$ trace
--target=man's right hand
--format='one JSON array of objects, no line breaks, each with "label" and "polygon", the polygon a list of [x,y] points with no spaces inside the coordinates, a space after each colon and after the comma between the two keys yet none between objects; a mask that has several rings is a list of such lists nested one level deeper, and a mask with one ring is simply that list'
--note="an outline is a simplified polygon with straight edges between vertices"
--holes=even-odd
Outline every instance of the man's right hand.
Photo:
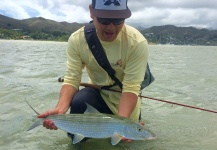
[{"label": "man's right hand", "polygon": [[77,89],[70,85],[66,85],[68,84],[64,85],[63,85],[60,92],[60,97],[58,102],[55,108],[49,110],[39,115],[38,114],[38,118],[43,118],[45,119],[43,123],[43,126],[48,129],[53,130],[57,130],[57,128],[52,120],[46,119],[46,117],[50,115],[61,114],[65,114],[68,110],[69,109],[72,98],[77,91]]},{"label": "man's right hand", "polygon": [[[38,118],[45,118],[50,115],[61,114],[67,113],[65,112],[68,110],[64,110],[64,111],[57,108],[56,108],[49,110],[39,115],[38,114]],[[45,119],[43,122],[43,126],[48,129],[53,130],[57,130],[58,129],[55,125],[53,121],[48,119]]]}]

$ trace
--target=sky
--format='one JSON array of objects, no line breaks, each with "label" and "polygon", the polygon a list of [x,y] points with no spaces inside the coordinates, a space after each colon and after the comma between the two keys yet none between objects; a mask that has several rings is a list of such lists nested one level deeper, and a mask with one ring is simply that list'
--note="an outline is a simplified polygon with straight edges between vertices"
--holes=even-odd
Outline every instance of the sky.
[{"label": "sky", "polygon": [[[194,26],[192,27],[202,28],[213,29],[217,30],[217,0],[128,0],[128,6],[132,12],[132,16],[126,20],[126,23],[136,27],[140,26],[146,28],[153,27],[151,26],[172,25],[185,27]],[[0,14],[16,19],[25,19],[35,17],[41,17],[52,20],[60,22],[65,21],[70,23],[74,22],[81,23],[85,23],[91,20],[89,13],[89,4],[93,1],[89,0],[0,0]]]}]

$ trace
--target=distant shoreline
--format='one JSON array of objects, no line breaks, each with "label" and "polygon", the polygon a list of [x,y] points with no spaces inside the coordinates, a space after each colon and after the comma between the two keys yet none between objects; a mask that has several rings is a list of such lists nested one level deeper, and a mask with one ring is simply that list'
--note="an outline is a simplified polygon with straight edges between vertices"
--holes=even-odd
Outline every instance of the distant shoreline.
[{"label": "distant shoreline", "polygon": [[0,41],[9,41],[7,42],[12,41],[20,41],[25,42],[23,41],[28,42],[54,42],[67,43],[67,41],[59,41],[45,40],[31,40],[17,39],[0,39]]},{"label": "distant shoreline", "polygon": [[[50,43],[58,43],[56,42],[63,43],[68,43],[64,41],[59,41],[45,40],[30,40],[16,39],[0,39],[0,42],[12,42],[10,41],[15,42],[42,42],[47,43],[45,42]],[[152,46],[175,46],[179,47],[184,46],[192,46],[207,47],[212,47],[212,46],[200,45],[181,45],[167,44],[160,44],[150,43],[147,45]],[[213,46],[214,47],[217,47],[217,46]]]}]

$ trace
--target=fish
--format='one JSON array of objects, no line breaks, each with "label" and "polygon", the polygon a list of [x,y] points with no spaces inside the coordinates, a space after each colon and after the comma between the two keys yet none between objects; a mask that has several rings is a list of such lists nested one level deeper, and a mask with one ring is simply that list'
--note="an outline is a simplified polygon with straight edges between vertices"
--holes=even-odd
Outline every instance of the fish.
[{"label": "fish", "polygon": [[[156,135],[152,132],[139,123],[127,118],[115,115],[101,113],[92,106],[87,103],[86,102],[87,108],[84,114],[62,114],[50,115],[45,118],[38,118],[38,119],[35,123],[31,125],[27,131],[29,131],[43,124],[43,121],[48,119],[53,121],[55,126],[60,129],[69,133],[74,134],[74,137],[72,141],[73,144],[79,143],[82,139],[87,138],[95,138],[99,139],[106,138],[111,138],[111,144],[114,145],[118,144],[124,136],[126,139],[137,140],[149,140],[156,139]],[[28,104],[33,110],[36,114],[40,114],[30,105],[27,101]]]}]

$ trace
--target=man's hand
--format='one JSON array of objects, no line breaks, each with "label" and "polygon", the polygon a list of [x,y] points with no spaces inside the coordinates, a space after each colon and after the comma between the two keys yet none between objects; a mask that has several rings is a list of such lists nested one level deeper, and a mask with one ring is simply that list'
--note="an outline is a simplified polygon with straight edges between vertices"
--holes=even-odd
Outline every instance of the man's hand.
[{"label": "man's hand", "polygon": [[[126,139],[124,136],[121,141],[124,142],[126,142],[129,143],[133,141],[130,139]],[[143,122],[140,123],[144,126],[146,124]]]},{"label": "man's hand", "polygon": [[45,118],[44,122],[43,121],[43,126],[48,129],[55,130],[57,130],[57,128],[54,123],[54,122],[48,119],[46,119],[46,117],[50,115],[61,114],[65,114],[69,108],[70,106],[71,100],[73,96],[77,91],[77,89],[70,85],[63,85],[61,89],[60,94],[59,100],[56,107],[43,113],[39,115],[38,114],[38,118]]},{"label": "man's hand", "polygon": [[[64,111],[57,108],[56,108],[49,110],[39,115],[38,114],[38,118],[45,118],[50,115],[61,114],[67,113],[65,112],[68,110],[64,110]],[[55,126],[53,121],[48,119],[49,120],[44,120],[43,125],[45,128],[52,130],[56,130],[59,129]]]}]

